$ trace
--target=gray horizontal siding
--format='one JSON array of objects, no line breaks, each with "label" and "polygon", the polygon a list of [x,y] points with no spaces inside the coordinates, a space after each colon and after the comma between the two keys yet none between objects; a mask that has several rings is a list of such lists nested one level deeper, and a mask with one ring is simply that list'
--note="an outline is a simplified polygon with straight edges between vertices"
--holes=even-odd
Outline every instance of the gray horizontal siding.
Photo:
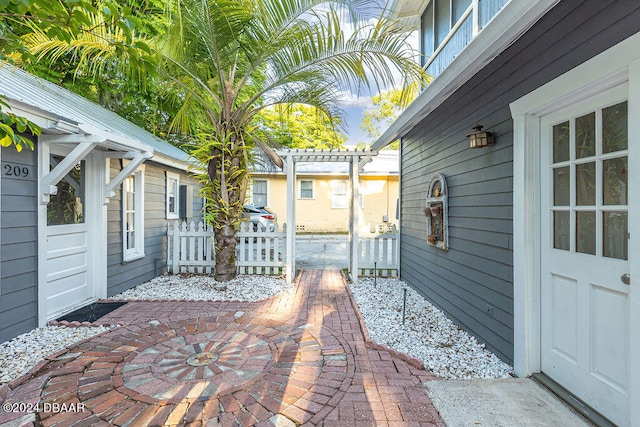
[{"label": "gray horizontal siding", "polygon": [[37,181],[36,152],[27,149],[19,153],[12,147],[3,148],[1,154],[2,164],[20,165],[29,168],[29,175],[25,177],[7,176],[4,166],[0,171],[1,189],[0,193],[1,201],[0,225],[1,229],[0,252],[0,343],[37,327],[37,217],[36,213],[37,203]]},{"label": "gray horizontal siding", "polygon": [[[166,170],[180,174],[180,185],[191,185],[194,193],[193,204],[193,217],[188,221],[200,221],[200,211],[202,207],[201,198],[196,196],[198,188],[196,180],[182,171],[166,167],[150,162],[146,164],[144,175],[144,221],[145,225],[144,244],[145,257],[124,263],[123,259],[122,238],[121,187],[116,189],[116,195],[110,199],[108,206],[107,220],[108,224],[107,245],[108,287],[108,296],[113,295],[147,281],[166,271],[166,234],[168,221],[166,217]],[[111,160],[110,176],[115,176],[121,168],[119,160]]]},{"label": "gray horizontal siding", "polygon": [[[402,139],[402,164],[401,195],[402,204],[401,267],[402,279],[423,294],[460,326],[477,337],[505,361],[513,363],[513,206],[513,132],[509,104],[640,30],[640,5],[636,2],[605,2],[589,1],[562,1],[504,52],[466,83]],[[425,206],[427,186],[433,174],[439,172],[446,176],[449,192],[449,252],[436,249],[426,243],[426,221],[421,209]],[[467,135],[478,121],[496,136],[496,146],[477,150],[469,149]]]}]

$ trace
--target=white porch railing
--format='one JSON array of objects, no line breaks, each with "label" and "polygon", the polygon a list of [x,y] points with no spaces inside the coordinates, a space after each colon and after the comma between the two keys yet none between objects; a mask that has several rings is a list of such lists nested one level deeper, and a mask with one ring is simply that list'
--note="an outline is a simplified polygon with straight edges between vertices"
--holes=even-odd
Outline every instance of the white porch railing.
[{"label": "white porch railing", "polygon": [[[175,274],[182,273],[212,273],[215,269],[214,231],[212,226],[206,226],[202,221],[197,225],[192,222],[188,227],[186,221],[180,224],[177,220],[174,224],[169,224],[167,231],[167,270]],[[237,234],[236,258],[239,274],[259,274],[263,275],[282,274],[284,269],[285,261],[284,253],[286,233],[284,228],[280,231],[278,225],[274,223],[274,231],[261,229],[254,231],[251,223],[243,222]]]},{"label": "white porch railing", "polygon": [[399,270],[398,249],[399,233],[394,224],[392,231],[386,233],[370,236],[361,236],[359,252],[360,256],[359,263],[359,276],[373,276],[377,269],[376,275],[380,277],[397,277]]}]

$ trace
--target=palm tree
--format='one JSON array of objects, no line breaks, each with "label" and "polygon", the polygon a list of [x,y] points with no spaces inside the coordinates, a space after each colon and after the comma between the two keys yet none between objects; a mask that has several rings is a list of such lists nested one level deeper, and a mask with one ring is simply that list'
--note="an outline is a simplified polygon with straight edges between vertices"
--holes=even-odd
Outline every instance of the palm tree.
[{"label": "palm tree", "polygon": [[348,29],[343,28],[342,19],[345,10],[357,17],[357,11],[346,4],[316,0],[179,0],[170,19],[174,23],[160,47],[163,54],[162,73],[172,84],[182,106],[175,123],[184,130],[199,131],[198,145],[193,154],[206,172],[200,176],[207,203],[206,218],[214,224],[216,253],[215,280],[229,280],[236,275],[235,255],[237,226],[240,220],[249,177],[250,154],[255,146],[262,148],[276,164],[282,165],[255,124],[256,116],[263,108],[299,104],[315,107],[333,117],[343,117],[339,95],[346,89],[357,89],[370,84],[382,86],[394,83],[394,69],[399,71],[404,83],[423,80],[425,76],[413,60],[413,51],[407,42],[407,33],[389,18],[379,18],[376,23]]},{"label": "palm tree", "polygon": [[[285,108],[300,104],[316,108],[329,117],[344,121],[344,113],[340,106],[341,93],[346,90],[358,90],[374,85],[379,89],[399,83],[404,87],[428,80],[414,58],[414,52],[407,40],[409,33],[391,19],[385,17],[357,26],[343,27],[342,18],[347,16],[358,23],[359,11],[346,0],[167,0],[166,31],[152,43],[158,55],[157,76],[164,82],[167,96],[175,103],[174,128],[188,134],[193,142],[191,153],[199,163],[202,194],[206,199],[205,217],[215,228],[216,265],[215,279],[226,282],[236,276],[235,254],[237,225],[242,221],[241,214],[250,174],[251,155],[258,146],[280,167],[282,162],[269,146],[268,136],[259,125],[259,112],[266,108]],[[83,42],[68,43],[68,51],[78,55],[96,70],[100,70],[101,61],[113,61],[112,47],[107,44],[102,52],[98,46],[100,37],[91,39],[89,45],[83,48]],[[50,55],[60,55],[64,50],[62,43],[47,44],[44,40],[32,47],[41,55],[48,51]],[[72,34],[69,38],[85,36]]]}]

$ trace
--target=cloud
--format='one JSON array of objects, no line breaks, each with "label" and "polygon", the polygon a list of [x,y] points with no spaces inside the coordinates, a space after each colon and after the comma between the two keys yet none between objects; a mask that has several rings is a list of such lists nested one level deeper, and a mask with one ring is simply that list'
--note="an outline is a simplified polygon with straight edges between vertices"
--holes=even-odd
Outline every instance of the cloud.
[{"label": "cloud", "polygon": [[371,95],[359,95],[349,91],[341,91],[339,95],[341,105],[344,107],[360,107],[362,108],[372,106]]}]

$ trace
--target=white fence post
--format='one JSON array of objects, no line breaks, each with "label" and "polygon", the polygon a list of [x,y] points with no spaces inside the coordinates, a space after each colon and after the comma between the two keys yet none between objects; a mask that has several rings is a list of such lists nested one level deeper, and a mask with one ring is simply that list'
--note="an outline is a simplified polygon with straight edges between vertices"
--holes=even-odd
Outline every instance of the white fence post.
[{"label": "white fence post", "polygon": [[179,246],[180,238],[179,222],[175,220],[173,231],[173,256],[172,261],[173,259],[172,272],[175,274],[179,273],[180,259],[180,253]]}]

